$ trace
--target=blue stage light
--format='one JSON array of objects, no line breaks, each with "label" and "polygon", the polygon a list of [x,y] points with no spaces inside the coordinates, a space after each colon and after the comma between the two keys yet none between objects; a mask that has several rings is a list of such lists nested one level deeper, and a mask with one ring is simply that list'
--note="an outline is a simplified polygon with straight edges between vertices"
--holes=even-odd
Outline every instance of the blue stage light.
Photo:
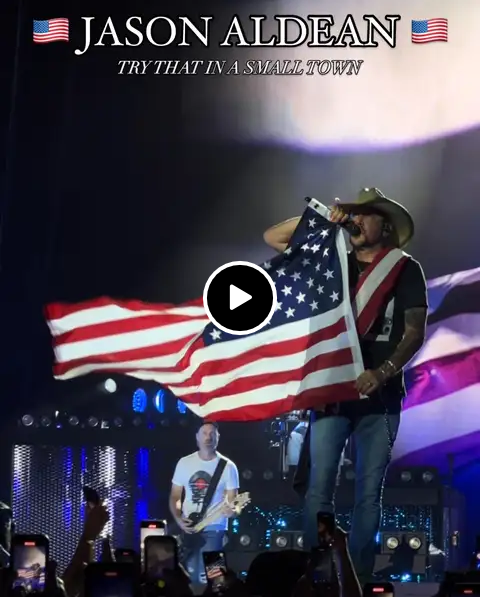
[{"label": "blue stage light", "polygon": [[177,400],[177,409],[180,414],[185,414],[187,410],[187,407],[185,403],[180,400]]},{"label": "blue stage light", "polygon": [[154,398],[154,405],[156,409],[160,414],[164,414],[165,410],[165,391],[163,390],[159,390],[156,394]]},{"label": "blue stage light", "polygon": [[132,402],[132,408],[134,412],[142,413],[146,411],[147,405],[147,396],[145,390],[140,388],[133,393]]}]

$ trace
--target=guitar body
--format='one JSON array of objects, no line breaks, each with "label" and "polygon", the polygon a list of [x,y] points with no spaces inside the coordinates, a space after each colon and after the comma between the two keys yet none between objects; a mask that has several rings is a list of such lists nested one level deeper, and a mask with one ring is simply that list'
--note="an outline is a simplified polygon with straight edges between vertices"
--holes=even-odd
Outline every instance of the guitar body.
[{"label": "guitar body", "polygon": [[[192,522],[193,533],[188,533],[182,532],[177,539],[179,547],[179,557],[181,562],[186,563],[194,554],[199,552],[206,543],[202,534],[203,530],[225,516],[223,510],[227,502],[222,502],[208,510],[206,514],[203,518],[199,513],[190,513],[189,518]],[[250,501],[250,493],[244,493],[236,496],[234,500],[227,505],[233,510],[238,516]]]}]

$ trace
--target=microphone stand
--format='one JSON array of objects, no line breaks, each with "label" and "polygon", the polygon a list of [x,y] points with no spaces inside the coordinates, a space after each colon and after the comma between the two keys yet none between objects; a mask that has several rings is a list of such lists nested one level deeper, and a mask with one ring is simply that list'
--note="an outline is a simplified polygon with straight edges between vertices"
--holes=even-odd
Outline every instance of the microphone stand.
[{"label": "microphone stand", "polygon": [[279,454],[280,461],[279,465],[281,480],[284,481],[288,478],[289,468],[287,461],[288,430],[288,426],[287,424],[286,417],[282,417],[282,421],[280,426],[279,435],[279,445],[280,449]]}]

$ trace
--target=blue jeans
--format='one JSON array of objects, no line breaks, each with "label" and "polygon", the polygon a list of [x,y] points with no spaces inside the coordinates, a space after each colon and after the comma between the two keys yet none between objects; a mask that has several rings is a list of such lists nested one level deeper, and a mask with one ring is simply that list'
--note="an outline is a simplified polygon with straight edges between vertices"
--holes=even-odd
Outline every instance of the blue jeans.
[{"label": "blue jeans", "polygon": [[[381,515],[381,499],[385,474],[390,458],[389,436],[384,414],[374,414],[360,417],[353,420],[340,416],[327,416],[312,422],[310,444],[311,469],[305,504],[305,524],[304,543],[307,549],[317,545],[317,533],[316,516],[318,511],[334,513],[334,498],[338,468],[342,452],[349,437],[353,434],[356,448],[355,502],[349,541],[349,547],[353,564],[361,582],[368,582],[373,573],[375,557],[375,538],[379,527]],[[399,428],[400,414],[388,416],[391,441],[395,440]]]},{"label": "blue jeans", "polygon": [[184,563],[192,583],[197,584],[206,584],[206,578],[202,552],[213,551],[223,551],[224,547],[224,543],[225,531],[204,531],[199,534],[198,541],[200,546],[188,558]]}]

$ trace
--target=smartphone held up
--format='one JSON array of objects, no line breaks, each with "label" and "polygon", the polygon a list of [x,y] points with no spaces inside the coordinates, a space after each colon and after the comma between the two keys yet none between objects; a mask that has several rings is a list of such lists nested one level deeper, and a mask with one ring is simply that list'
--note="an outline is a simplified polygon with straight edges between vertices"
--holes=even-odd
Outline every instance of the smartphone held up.
[{"label": "smartphone held up", "polygon": [[46,567],[49,557],[49,540],[46,535],[36,534],[25,534],[21,535],[13,535],[12,542],[10,560],[11,567],[16,574],[16,577],[13,583],[13,588],[23,588],[27,593],[32,592],[43,592],[45,589],[45,577]]},{"label": "smartphone held up", "polygon": [[151,535],[146,537],[144,547],[144,571],[147,579],[151,581],[160,580],[164,578],[166,570],[173,571],[178,567],[178,551],[177,542],[174,537],[166,535]]},{"label": "smartphone held up", "polygon": [[132,563],[109,562],[90,563],[85,570],[84,593],[85,597],[135,597],[139,581],[138,570]]},{"label": "smartphone held up", "polygon": [[140,524],[140,544],[141,550],[143,550],[145,541],[147,537],[152,536],[163,536],[167,534],[167,524],[166,520],[142,520]]},{"label": "smartphone held up", "polygon": [[226,580],[227,569],[226,554],[222,551],[208,551],[202,553],[204,564],[207,583],[210,590],[214,593],[220,593],[227,588],[227,578]]}]

